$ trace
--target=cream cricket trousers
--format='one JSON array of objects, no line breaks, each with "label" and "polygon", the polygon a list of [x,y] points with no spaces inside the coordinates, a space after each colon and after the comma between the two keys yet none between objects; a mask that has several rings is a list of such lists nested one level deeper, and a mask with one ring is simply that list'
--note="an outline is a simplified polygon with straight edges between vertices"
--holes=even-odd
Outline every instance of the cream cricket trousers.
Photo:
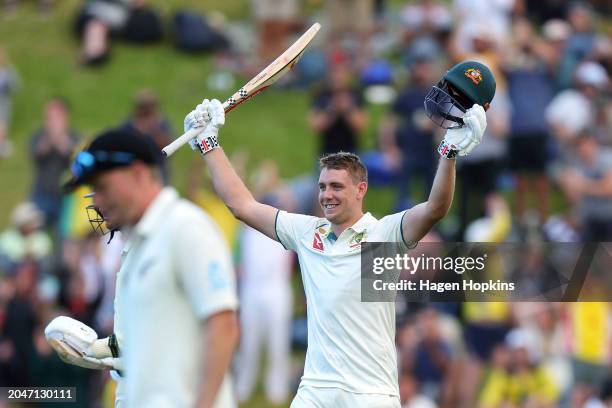
[{"label": "cream cricket trousers", "polygon": [[290,408],[400,408],[400,402],[399,397],[390,395],[378,394],[368,394],[354,393],[337,388],[312,387],[306,386],[300,386]]}]

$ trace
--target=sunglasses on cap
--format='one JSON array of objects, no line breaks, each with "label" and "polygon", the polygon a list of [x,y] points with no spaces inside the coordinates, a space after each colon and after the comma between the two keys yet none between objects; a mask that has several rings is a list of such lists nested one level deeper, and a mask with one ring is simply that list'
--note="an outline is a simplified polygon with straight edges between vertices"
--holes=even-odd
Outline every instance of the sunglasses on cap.
[{"label": "sunglasses on cap", "polygon": [[135,157],[133,154],[125,152],[117,152],[97,151],[93,152],[83,151],[78,153],[71,167],[71,171],[75,178],[80,178],[89,173],[93,172],[98,166],[103,167],[108,166],[127,165],[134,161]]}]

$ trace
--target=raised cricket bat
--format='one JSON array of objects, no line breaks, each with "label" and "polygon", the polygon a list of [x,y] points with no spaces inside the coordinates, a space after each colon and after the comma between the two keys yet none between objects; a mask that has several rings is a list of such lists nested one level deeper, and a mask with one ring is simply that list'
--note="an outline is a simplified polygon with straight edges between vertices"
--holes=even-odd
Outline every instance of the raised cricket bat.
[{"label": "raised cricket bat", "polygon": [[[231,111],[244,102],[266,89],[280,78],[296,64],[321,27],[319,23],[314,23],[308,30],[285,51],[270,64],[225,101],[223,105],[226,114]],[[167,157],[198,134],[199,129],[192,129],[187,132],[162,149],[163,154]]]}]

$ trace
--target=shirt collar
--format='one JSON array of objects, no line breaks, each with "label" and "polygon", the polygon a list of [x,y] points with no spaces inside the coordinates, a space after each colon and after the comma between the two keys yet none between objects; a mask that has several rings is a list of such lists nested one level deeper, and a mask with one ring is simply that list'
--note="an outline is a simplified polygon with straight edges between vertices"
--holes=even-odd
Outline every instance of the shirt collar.
[{"label": "shirt collar", "polygon": [[164,187],[153,200],[146,210],[143,216],[133,229],[133,233],[142,236],[146,236],[153,232],[154,230],[164,218],[168,216],[168,211],[173,203],[178,200],[178,194],[174,188],[170,187]]},{"label": "shirt collar", "polygon": [[[370,212],[364,214],[357,222],[347,229],[350,229],[357,233],[363,232],[366,229],[374,222],[376,221],[376,218],[372,216]],[[327,219],[323,219],[323,222],[317,225],[317,230],[320,232],[326,231],[323,233],[326,237],[332,230],[331,223]]]},{"label": "shirt collar", "polygon": [[366,212],[368,213],[363,214],[361,218],[353,225],[349,228],[353,230],[354,232],[359,233],[360,233],[367,229],[372,223],[376,221],[376,218],[372,216],[370,212]]}]

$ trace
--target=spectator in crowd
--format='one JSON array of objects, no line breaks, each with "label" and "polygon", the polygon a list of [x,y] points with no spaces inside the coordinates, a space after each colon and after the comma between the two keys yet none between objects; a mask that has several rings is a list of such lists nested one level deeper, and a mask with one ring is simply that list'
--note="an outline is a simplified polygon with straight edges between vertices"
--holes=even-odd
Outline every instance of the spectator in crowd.
[{"label": "spectator in crowd", "polygon": [[553,81],[554,88],[553,90],[556,94],[560,89],[561,63],[567,45],[567,41],[571,34],[572,29],[570,25],[567,21],[559,19],[553,19],[546,22],[542,27],[542,43],[537,52],[545,59],[551,70],[554,82]]},{"label": "spectator in crowd", "polygon": [[17,73],[10,63],[3,47],[0,44],[0,159],[8,157],[12,152],[12,145],[8,137],[11,102],[11,95],[15,90],[19,81]]},{"label": "spectator in crowd", "polygon": [[327,19],[331,28],[329,43],[333,48],[339,46],[346,46],[360,56],[367,60],[369,52],[369,40],[374,28],[374,0],[325,0],[324,4]]},{"label": "spectator in crowd", "polygon": [[[483,26],[486,25],[488,40],[498,43],[503,43],[509,37],[511,12],[515,6],[515,0],[454,0],[452,3],[452,9],[455,16],[457,16],[457,22],[455,30],[455,46],[460,54],[468,54],[471,52],[476,51],[473,39],[474,34],[483,30]],[[496,78],[498,77],[494,71]]]},{"label": "spectator in crowd", "polygon": [[559,84],[562,89],[571,87],[574,73],[580,63],[592,55],[594,49],[597,36],[595,30],[595,16],[592,7],[587,3],[583,1],[571,2],[567,12],[567,19],[571,27],[571,33],[569,37],[560,62],[559,80]]},{"label": "spectator in crowd", "polygon": [[570,166],[560,171],[557,177],[557,181],[570,204],[576,206],[577,214],[582,233],[582,237],[585,242],[608,241],[612,240],[612,150],[607,147],[602,147],[591,132],[586,131],[580,134],[574,142],[576,155]]},{"label": "spectator in crowd", "polygon": [[472,406],[473,400],[478,392],[479,382],[485,368],[497,348],[504,343],[507,334],[511,328],[512,312],[509,304],[502,302],[466,302],[461,305],[463,318],[465,342],[467,347],[468,358],[462,361],[460,369],[461,374],[459,397],[468,406]]},{"label": "spectator in crowd", "polygon": [[610,373],[610,365],[612,334],[612,314],[610,303],[604,302],[577,302],[568,304],[567,308],[570,338],[570,351],[572,359],[574,383],[572,389],[572,407],[582,407],[590,398],[598,396],[603,390],[606,381]]},{"label": "spectator in crowd", "polygon": [[36,263],[30,260],[26,260],[16,265],[9,277],[3,281],[3,285],[9,285],[8,289],[3,289],[3,295],[7,297],[1,302],[5,305],[2,325],[0,329],[0,367],[5,365],[6,371],[0,368],[0,382],[5,386],[28,386],[30,382],[30,355],[33,345],[32,341],[36,320],[35,306],[37,302],[36,285],[39,271]]},{"label": "spectator in crowd", "polygon": [[[114,302],[117,272],[120,266],[120,260],[124,242],[122,234],[116,233],[113,239],[109,242],[106,236],[96,238],[96,242],[92,242],[90,254],[82,253],[80,257],[89,256],[92,262],[91,266],[99,271],[100,275],[99,289],[102,296],[98,306],[93,317],[92,326],[98,329],[97,332],[104,336],[112,334],[113,325]],[[81,259],[81,264],[88,262]],[[94,280],[94,283],[99,283]]]},{"label": "spectator in crowd", "polygon": [[417,37],[426,36],[436,38],[441,33],[446,31],[451,27],[452,21],[452,14],[448,7],[443,3],[432,0],[421,0],[414,3],[408,4],[402,7],[400,14],[400,20],[404,29],[404,41],[411,42]]},{"label": "spectator in crowd", "polygon": [[31,199],[43,212],[47,226],[51,227],[55,225],[60,214],[62,195],[60,181],[64,171],[69,167],[71,156],[78,142],[78,135],[70,126],[70,111],[67,101],[59,97],[53,97],[45,103],[43,124],[42,129],[38,130],[31,138],[30,153],[34,169],[33,184],[31,194]]},{"label": "spectator in crowd", "polygon": [[106,62],[110,54],[110,43],[111,37],[123,36],[125,40],[137,43],[147,43],[159,41],[162,36],[161,22],[157,13],[148,6],[148,0],[87,0],[76,18],[75,29],[81,40],[80,62],[86,66],[97,66]]},{"label": "spectator in crowd", "polygon": [[173,134],[170,122],[161,112],[159,108],[159,102],[157,97],[150,89],[143,89],[136,94],[132,113],[123,126],[129,127],[151,138],[160,149],[166,146],[173,138]]},{"label": "spectator in crowd", "polygon": [[509,207],[504,198],[501,194],[490,194],[485,200],[485,216],[477,219],[473,221],[467,226],[464,238],[465,242],[505,242],[511,230],[512,219]]},{"label": "spectator in crowd", "polygon": [[508,92],[511,105],[510,114],[510,137],[508,141],[508,161],[516,181],[514,214],[518,223],[523,223],[529,192],[535,196],[539,214],[539,222],[543,225],[548,217],[550,188],[546,172],[549,159],[549,130],[546,122],[542,121],[546,108],[552,99],[554,86],[552,69],[545,60],[546,46],[535,34],[529,22],[525,19],[517,19],[514,23],[511,47],[504,55],[503,67],[508,83]]},{"label": "spectator in crowd", "polygon": [[563,316],[564,312],[561,304],[538,302],[520,302],[513,305],[513,311],[516,318],[517,328],[523,330],[531,345],[531,353],[538,358],[542,367],[546,369],[560,395],[565,395],[572,387],[572,371],[571,360],[567,353],[567,329],[563,323]]},{"label": "spectator in crowd", "polygon": [[431,88],[432,83],[438,75],[434,62],[434,55],[428,52],[424,52],[416,57],[410,68],[410,80],[394,102],[391,111],[385,118],[381,125],[380,140],[380,150],[400,168],[397,183],[397,208],[406,208],[414,199],[411,195],[414,179],[421,178],[425,186],[422,192],[426,198],[432,186],[436,167],[436,160],[432,149],[436,145],[434,124],[427,116],[422,102]]},{"label": "spectator in crowd", "polygon": [[605,146],[612,147],[612,98],[607,97],[609,98],[602,100],[602,105],[599,111],[598,119],[595,125],[595,130],[597,139]]},{"label": "spectator in crowd", "polygon": [[[133,110],[131,115],[122,126],[132,131],[134,130],[145,137],[150,137],[160,150],[167,145],[173,140],[173,134],[170,122],[160,111],[158,99],[151,90],[145,89],[140,91],[136,95]],[[169,168],[164,161],[162,168],[162,175],[165,183],[168,184],[170,180]]]},{"label": "spectator in crowd", "polygon": [[530,339],[528,335],[521,329],[516,329],[507,334],[505,345],[497,348],[493,357],[492,366],[488,374],[479,397],[478,406],[482,408],[499,408],[511,406],[541,408],[552,408],[557,406],[559,394],[549,374],[541,365],[532,353]]},{"label": "spectator in crowd", "polygon": [[273,404],[282,404],[289,398],[291,322],[292,312],[292,293],[290,281],[293,256],[277,242],[249,227],[243,227],[240,236],[240,259],[239,276],[241,309],[240,322],[242,336],[239,351],[239,360],[236,386],[239,400],[246,401],[252,396],[256,382],[262,348],[265,344],[267,357],[265,387],[266,399]]},{"label": "spectator in crowd", "polygon": [[330,67],[330,72],[327,86],[316,94],[314,99],[309,117],[310,127],[319,135],[319,156],[340,151],[355,152],[359,150],[360,143],[359,139],[367,123],[367,116],[363,106],[363,99],[360,91],[352,86],[352,72],[350,66],[345,62],[338,62]]},{"label": "spectator in crowd", "polygon": [[[94,322],[94,318],[104,296],[105,284],[105,272],[102,258],[103,254],[100,240],[98,234],[92,232],[79,243],[79,256],[77,270],[77,274],[74,278],[75,280],[76,294],[84,307],[84,316],[83,320],[87,322]],[[118,268],[111,272],[117,273]]]},{"label": "spectator in crowd", "polygon": [[11,227],[0,234],[0,269],[10,270],[22,262],[29,260],[40,262],[48,261],[52,251],[52,242],[48,234],[41,230],[44,223],[44,215],[32,202],[23,202],[14,209],[11,218]]},{"label": "spectator in crowd", "polygon": [[62,289],[59,294],[59,303],[65,306],[71,316],[84,322],[88,325],[92,325],[93,308],[85,301],[84,290],[84,284],[80,268],[81,262],[81,250],[84,243],[79,240],[65,240],[61,242],[60,254],[54,266],[53,273],[58,276],[62,283]]},{"label": "spectator in crowd", "polygon": [[424,394],[435,400],[440,400],[443,385],[449,371],[452,358],[450,346],[442,336],[441,329],[441,322],[435,309],[429,308],[419,312],[417,327],[420,335],[420,341],[417,343],[414,356],[414,374],[419,380]]},{"label": "spectator in crowd", "polygon": [[[580,133],[594,125],[596,118],[596,106],[595,101],[601,97],[609,82],[608,76],[604,68],[595,62],[588,61],[580,64],[574,74],[574,80],[575,88],[564,90],[555,96],[546,109],[546,118],[558,143],[564,146]],[[561,149],[562,152],[569,149]]]},{"label": "spectator in crowd", "polygon": [[403,31],[401,39],[402,45],[402,49],[405,49],[405,58],[408,59],[407,63],[411,62],[413,53],[418,51],[418,48],[429,47],[434,56],[443,54],[443,48],[447,35],[450,31],[452,24],[452,15],[450,9],[443,3],[433,0],[420,0],[420,1],[403,6],[400,12],[400,21]]},{"label": "spectator in crowd", "polygon": [[75,23],[76,30],[82,41],[80,55],[80,60],[83,65],[90,66],[94,66],[104,63],[108,59],[110,51],[110,47],[109,43],[111,34],[117,35],[126,25],[128,17],[128,11],[129,0],[88,0],[79,14]]},{"label": "spectator in crowd", "polygon": [[250,0],[251,7],[257,26],[258,34],[259,38],[258,43],[259,51],[258,53],[259,61],[258,65],[264,66],[271,62],[287,48],[288,44],[288,40],[298,22],[299,4],[299,0]]}]

